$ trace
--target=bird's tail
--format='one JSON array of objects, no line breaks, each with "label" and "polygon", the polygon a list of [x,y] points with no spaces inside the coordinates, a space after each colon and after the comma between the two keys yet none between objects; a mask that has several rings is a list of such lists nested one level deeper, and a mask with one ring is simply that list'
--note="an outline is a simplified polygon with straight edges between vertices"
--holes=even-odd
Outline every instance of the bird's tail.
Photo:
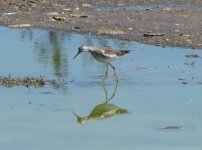
[{"label": "bird's tail", "polygon": [[124,55],[130,52],[131,51],[133,50],[119,50],[118,56],[119,54],[119,56]]}]

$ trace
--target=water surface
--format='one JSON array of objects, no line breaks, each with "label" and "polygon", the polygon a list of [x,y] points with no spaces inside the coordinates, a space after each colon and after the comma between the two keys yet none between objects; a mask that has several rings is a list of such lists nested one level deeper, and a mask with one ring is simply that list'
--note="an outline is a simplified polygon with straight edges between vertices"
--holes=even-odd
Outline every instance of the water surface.
[{"label": "water surface", "polygon": [[[201,99],[202,79],[201,69],[202,62],[201,58],[192,59],[184,56],[193,53],[202,56],[201,50],[195,50],[175,48],[165,48],[132,42],[128,42],[87,35],[85,35],[55,31],[33,30],[15,30],[2,27],[0,29],[1,52],[0,59],[1,76],[21,77],[30,76],[41,76],[47,79],[63,80],[66,84],[59,86],[54,86],[48,85],[43,88],[30,88],[18,87],[10,88],[0,87],[0,148],[6,150],[10,150],[14,149],[18,150],[40,150],[70,149],[74,150],[83,149],[122,149],[126,150],[137,149],[150,149],[154,150],[167,149],[173,149],[180,150],[191,149],[198,150],[202,148],[202,111],[201,107],[202,103]],[[131,49],[131,53],[112,63],[116,68],[121,80],[120,84],[116,86],[116,82],[111,68],[109,76],[104,87],[101,83],[105,70],[105,65],[95,61],[89,53],[82,53],[73,61],[73,56],[77,53],[77,49],[80,45],[107,46],[117,49]],[[102,115],[98,116],[103,111],[112,113],[115,107],[127,110],[127,113],[109,115],[107,119]],[[79,123],[74,113],[82,117],[90,116],[92,118],[87,120],[82,124]],[[169,130],[161,129],[171,125],[181,126],[178,130]],[[115,96],[106,104],[106,94],[109,99],[113,94],[115,90]],[[97,116],[93,117],[92,112],[94,112]]]}]

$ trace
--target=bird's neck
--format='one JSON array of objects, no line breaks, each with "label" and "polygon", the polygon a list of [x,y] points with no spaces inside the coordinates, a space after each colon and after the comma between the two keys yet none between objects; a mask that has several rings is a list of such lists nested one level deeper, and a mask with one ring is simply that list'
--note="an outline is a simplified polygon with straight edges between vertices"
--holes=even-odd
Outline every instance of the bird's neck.
[{"label": "bird's neck", "polygon": [[93,52],[97,50],[98,48],[91,46],[87,46],[85,47],[86,51],[91,52]]}]

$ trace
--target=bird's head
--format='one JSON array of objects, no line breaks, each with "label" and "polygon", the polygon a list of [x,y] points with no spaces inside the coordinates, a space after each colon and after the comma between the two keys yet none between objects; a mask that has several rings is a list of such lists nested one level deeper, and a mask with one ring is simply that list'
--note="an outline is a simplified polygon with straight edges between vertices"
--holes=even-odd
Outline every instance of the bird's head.
[{"label": "bird's head", "polygon": [[78,52],[74,57],[73,59],[75,59],[79,54],[83,52],[87,52],[88,50],[88,46],[85,46],[83,45],[78,48]]}]

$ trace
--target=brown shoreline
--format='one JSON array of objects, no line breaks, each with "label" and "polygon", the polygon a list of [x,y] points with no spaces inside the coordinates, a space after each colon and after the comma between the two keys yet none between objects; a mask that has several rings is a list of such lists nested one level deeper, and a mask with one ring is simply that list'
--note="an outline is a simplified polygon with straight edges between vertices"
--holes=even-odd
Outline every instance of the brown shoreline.
[{"label": "brown shoreline", "polygon": [[125,40],[134,41],[162,46],[167,46],[188,48],[197,49],[202,49],[202,1],[198,0],[172,0],[165,2],[161,0],[156,0],[155,3],[151,0],[138,1],[130,0],[125,1],[121,0],[117,1],[113,0],[106,1],[92,0],[73,1],[73,0],[30,0],[0,0],[1,3],[0,8],[0,24],[13,28],[39,28],[63,30],[62,31],[83,33],[99,35]]}]

